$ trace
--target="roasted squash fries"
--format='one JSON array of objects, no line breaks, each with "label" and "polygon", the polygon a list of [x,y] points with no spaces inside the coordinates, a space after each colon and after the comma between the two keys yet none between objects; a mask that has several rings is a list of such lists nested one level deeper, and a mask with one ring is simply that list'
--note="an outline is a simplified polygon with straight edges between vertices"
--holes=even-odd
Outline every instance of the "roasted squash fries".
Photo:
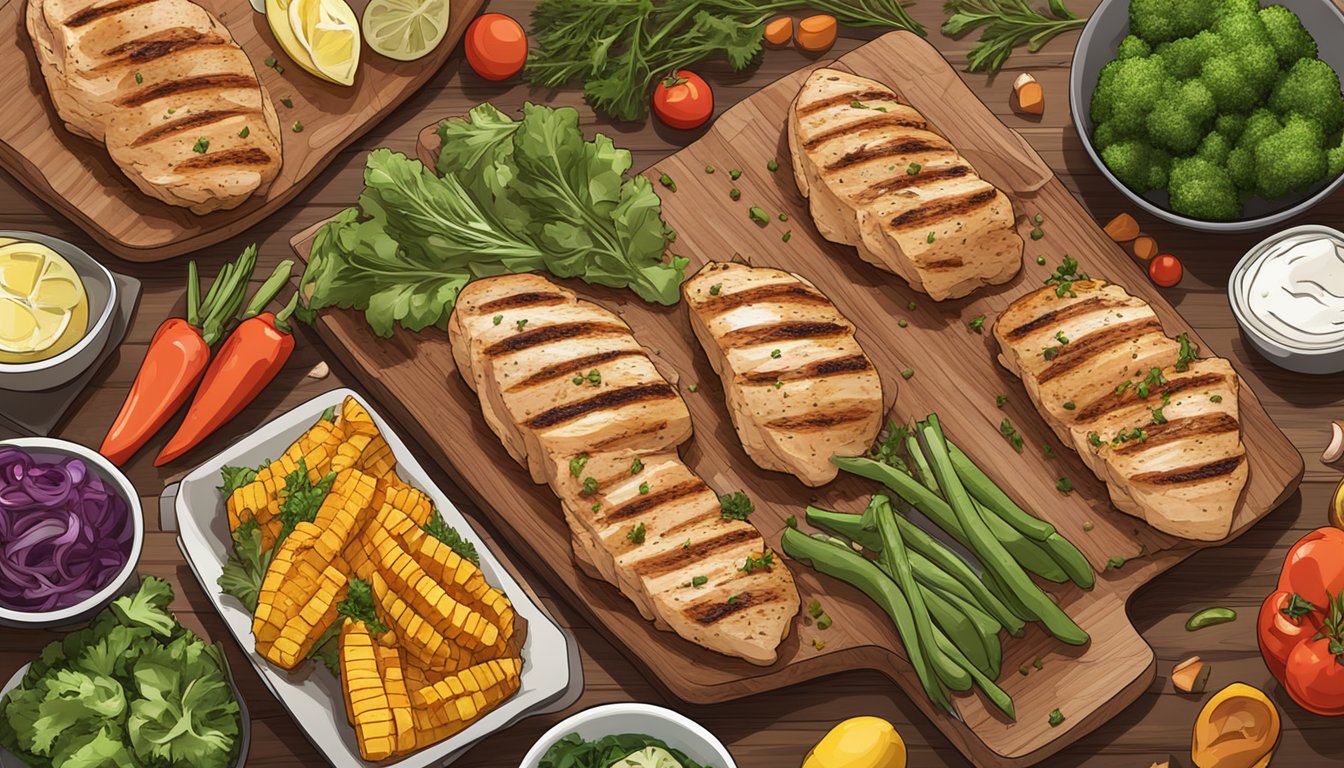
[{"label": "roasted squash fries", "polygon": [[354,728],[361,754],[366,760],[379,761],[404,755],[453,735],[515,693],[521,686],[523,627],[505,594],[489,584],[472,559],[476,554],[442,523],[427,496],[397,478],[393,454],[366,410],[349,397],[337,411],[320,420],[275,461],[255,470],[255,477],[229,492],[226,502],[231,530],[254,520],[270,558],[261,582],[253,626],[257,653],[283,669],[293,669],[326,642],[336,642],[347,717]]}]

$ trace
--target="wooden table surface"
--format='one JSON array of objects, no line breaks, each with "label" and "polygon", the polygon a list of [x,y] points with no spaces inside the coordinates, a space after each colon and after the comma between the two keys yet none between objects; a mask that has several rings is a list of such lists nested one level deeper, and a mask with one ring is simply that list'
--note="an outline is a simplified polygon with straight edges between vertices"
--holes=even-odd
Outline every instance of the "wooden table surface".
[{"label": "wooden table surface", "polygon": [[[1142,226],[1187,266],[1185,280],[1170,293],[1173,302],[1219,354],[1229,357],[1306,459],[1307,472],[1299,493],[1234,543],[1195,555],[1137,594],[1128,608],[1136,626],[1156,651],[1160,672],[1150,691],[1109,723],[1043,764],[1054,766],[1145,767],[1156,760],[1189,767],[1190,726],[1206,697],[1174,693],[1168,680],[1171,665],[1194,653],[1213,665],[1211,690],[1237,680],[1264,688],[1280,707],[1284,732],[1273,765],[1312,766],[1344,753],[1344,732],[1337,721],[1311,715],[1292,703],[1274,682],[1256,650],[1254,618],[1262,599],[1272,589],[1287,548],[1308,531],[1325,524],[1327,504],[1341,473],[1318,462],[1344,390],[1341,377],[1305,377],[1275,368],[1246,347],[1224,298],[1226,279],[1237,259],[1263,235],[1215,236],[1185,231],[1142,216]],[[580,611],[563,603],[526,567],[523,553],[503,549],[562,624],[579,639],[587,690],[570,712],[530,719],[481,743],[457,764],[474,768],[514,768],[536,737],[564,715],[602,702],[641,701],[673,706],[699,721],[728,744],[741,768],[782,768],[798,765],[809,747],[837,722],[855,715],[877,715],[893,721],[909,746],[912,767],[968,764],[883,675],[849,673],[717,707],[684,705],[666,695]],[[170,429],[132,460],[127,468],[146,505],[146,542],[139,572],[165,577],[178,589],[174,609],[188,626],[225,645],[254,721],[249,766],[318,766],[322,760],[253,672],[187,568],[170,533],[157,531],[157,497],[165,482],[277,414],[321,392],[343,385],[359,388],[312,332],[304,329],[290,365],[256,402],[205,445],[172,466],[154,469],[151,461]],[[487,100],[508,111],[529,100],[578,107],[586,131],[602,130],[635,153],[636,168],[647,166],[696,138],[652,123],[614,125],[588,110],[577,88],[533,93],[521,81],[493,84],[470,73],[459,51],[427,86],[338,159],[297,199],[244,236],[193,255],[208,275],[254,240],[261,246],[260,275],[290,253],[287,242],[297,232],[351,204],[360,190],[364,155],[371,148],[386,146],[410,153],[419,128]],[[1123,198],[1096,172],[1070,123],[1066,85],[1076,33],[1062,35],[1037,54],[1017,53],[998,76],[964,75],[979,97],[1026,137],[1097,218],[1104,221],[1125,208]],[[106,265],[145,282],[139,311],[123,345],[96,376],[56,435],[96,447],[119,407],[160,321],[183,310],[186,260],[139,266],[107,257]],[[6,176],[0,173],[0,228],[32,230],[68,239],[97,253],[89,238]],[[801,53],[769,49],[756,70],[738,75],[718,64],[699,67],[714,87],[720,113],[761,86],[809,62]],[[0,633],[0,680],[6,679],[57,635],[43,632]],[[1009,110],[1010,84],[1021,71],[1032,71],[1047,91],[1047,111],[1041,119],[1023,119]],[[911,9],[949,60],[960,67],[974,40],[953,41],[940,34],[941,2],[920,0]],[[1238,610],[1239,620],[1191,634],[1182,626],[1191,612],[1216,604]],[[435,469],[439,483],[488,537],[493,524]],[[1344,216],[1344,196],[1337,195],[1297,223],[1334,221]],[[494,0],[486,8],[526,21],[532,3],[525,0]],[[880,32],[847,32],[833,51],[841,54]],[[305,375],[322,360],[330,364],[330,375],[318,381]],[[1089,0],[1069,0],[1080,13],[1096,5]],[[417,449],[423,463],[432,467],[435,458]],[[899,84],[901,72],[877,73]]]}]

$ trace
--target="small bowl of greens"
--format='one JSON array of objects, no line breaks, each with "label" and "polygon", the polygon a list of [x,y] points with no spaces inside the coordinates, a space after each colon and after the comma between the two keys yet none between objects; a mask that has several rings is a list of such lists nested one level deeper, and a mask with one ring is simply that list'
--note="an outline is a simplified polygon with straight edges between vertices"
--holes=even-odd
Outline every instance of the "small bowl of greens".
[{"label": "small bowl of greens", "polygon": [[1284,0],[1272,5],[1255,0],[1104,0],[1090,18],[1075,49],[1070,79],[1072,119],[1088,153],[1106,178],[1140,208],[1162,219],[1194,229],[1215,232],[1250,231],[1281,223],[1315,206],[1344,184],[1344,101],[1338,74],[1344,67],[1344,16],[1330,0]]},{"label": "small bowl of greens", "polygon": [[24,628],[52,627],[79,623],[98,611],[122,591],[134,574],[142,550],[144,532],[139,496],[131,482],[118,468],[95,451],[75,443],[51,438],[22,438],[0,441],[0,625]]},{"label": "small bowl of greens", "polygon": [[233,768],[244,764],[249,746],[249,717],[230,672],[222,645],[207,643],[179,623],[169,610],[173,588],[160,578],[145,577],[134,592],[116,599],[86,626],[48,644],[31,664],[24,666],[0,693],[0,768],[17,768],[82,765],[169,765],[199,768]]},{"label": "small bowl of greens", "polygon": [[520,768],[573,768],[579,766],[600,766],[604,768],[736,768],[736,764],[725,746],[702,726],[672,710],[647,704],[617,703],[590,708],[568,718],[546,732],[523,759]]}]

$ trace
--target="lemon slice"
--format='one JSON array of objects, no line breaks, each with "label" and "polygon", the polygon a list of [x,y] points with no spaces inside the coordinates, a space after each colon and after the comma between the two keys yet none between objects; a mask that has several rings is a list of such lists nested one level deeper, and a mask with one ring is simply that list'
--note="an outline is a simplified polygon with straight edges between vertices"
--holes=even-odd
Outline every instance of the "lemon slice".
[{"label": "lemon slice", "polygon": [[289,27],[297,41],[307,53],[318,75],[341,85],[352,85],[358,65],[360,49],[360,36],[359,23],[352,9],[342,0],[294,0],[288,7]]},{"label": "lemon slice", "polygon": [[365,40],[374,51],[393,60],[412,61],[421,58],[434,50],[442,40],[449,26],[450,12],[450,0],[371,0],[362,17],[362,28]]},{"label": "lemon slice", "polygon": [[17,363],[34,362],[51,358],[75,345],[87,331],[88,299],[82,282],[74,268],[56,252],[38,243],[14,242],[0,246],[0,363]]}]

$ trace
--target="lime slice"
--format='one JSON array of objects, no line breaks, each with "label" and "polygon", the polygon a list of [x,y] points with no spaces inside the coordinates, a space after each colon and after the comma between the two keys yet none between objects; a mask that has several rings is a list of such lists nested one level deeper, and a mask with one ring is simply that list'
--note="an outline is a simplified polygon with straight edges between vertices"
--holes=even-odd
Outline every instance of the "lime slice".
[{"label": "lime slice", "polygon": [[338,84],[352,85],[358,65],[360,46],[359,22],[351,8],[342,0],[295,0],[288,7],[289,26],[298,42],[308,54],[319,75]]},{"label": "lime slice", "polygon": [[371,0],[362,16],[362,28],[365,40],[374,51],[393,60],[412,61],[421,58],[433,51],[443,39],[449,26],[450,12],[450,0]]},{"label": "lime slice", "polygon": [[609,768],[682,768],[682,766],[672,755],[662,748],[651,746],[623,758],[612,764]]},{"label": "lime slice", "polygon": [[35,362],[53,357],[75,345],[88,329],[88,299],[81,279],[69,262],[48,247],[36,243],[17,242],[0,246],[0,363]]}]

